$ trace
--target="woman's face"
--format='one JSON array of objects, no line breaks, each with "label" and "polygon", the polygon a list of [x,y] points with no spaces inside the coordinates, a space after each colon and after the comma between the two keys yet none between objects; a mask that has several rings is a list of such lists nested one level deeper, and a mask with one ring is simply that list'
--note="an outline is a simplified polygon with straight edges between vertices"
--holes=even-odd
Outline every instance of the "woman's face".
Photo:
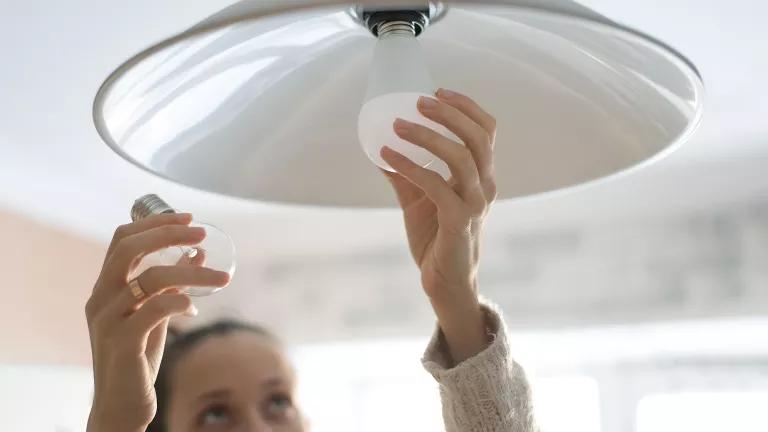
[{"label": "woman's face", "polygon": [[295,377],[292,367],[278,345],[265,336],[244,331],[238,331],[229,334],[207,338],[184,355],[175,366],[171,377],[168,426],[170,432],[300,432],[306,430],[305,421],[294,403]]}]

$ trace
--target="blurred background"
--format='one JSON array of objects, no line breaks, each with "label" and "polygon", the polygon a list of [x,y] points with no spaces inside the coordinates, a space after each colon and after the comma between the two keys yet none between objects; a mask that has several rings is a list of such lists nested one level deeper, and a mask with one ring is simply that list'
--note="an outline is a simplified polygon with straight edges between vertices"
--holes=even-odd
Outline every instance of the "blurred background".
[{"label": "blurred background", "polygon": [[[80,0],[65,2],[4,2],[0,39],[4,60],[0,72],[0,198],[0,269],[4,278],[0,308],[0,431],[84,431],[92,390],[89,343],[83,310],[114,226],[127,222],[132,200],[150,191],[232,234],[238,249],[238,271],[231,286],[217,295],[197,300],[200,317],[180,324],[190,326],[227,316],[264,323],[290,343],[300,378],[300,396],[316,432],[401,430],[404,417],[423,431],[442,431],[437,387],[419,361],[435,323],[406,246],[400,214],[393,210],[336,210],[253,203],[206,194],[160,180],[127,164],[101,142],[91,123],[91,103],[98,86],[117,64],[151,43],[187,27],[231,2],[223,0],[103,2]],[[685,53],[702,70],[708,94],[703,124],[689,143],[663,162],[610,182],[547,197],[496,204],[487,223],[480,278],[481,292],[502,306],[512,334],[513,353],[531,374],[539,419],[544,431],[768,431],[768,190],[768,72],[766,3],[748,0],[726,2],[685,0],[645,1],[589,0],[581,2],[608,16],[656,36]],[[514,138],[513,131],[499,131],[498,146]]]}]

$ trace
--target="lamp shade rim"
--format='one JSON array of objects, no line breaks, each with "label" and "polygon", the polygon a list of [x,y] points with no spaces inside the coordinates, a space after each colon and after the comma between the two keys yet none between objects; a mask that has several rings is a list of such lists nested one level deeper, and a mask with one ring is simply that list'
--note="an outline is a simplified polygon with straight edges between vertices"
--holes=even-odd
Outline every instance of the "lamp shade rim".
[{"label": "lamp shade rim", "polygon": [[[246,195],[229,193],[210,187],[196,185],[192,186],[142,162],[127,152],[116,142],[105,121],[104,106],[113,85],[134,67],[155,54],[182,41],[208,34],[234,24],[257,20],[280,14],[351,5],[347,1],[337,0],[275,2],[267,4],[247,0],[238,3],[186,30],[164,39],[135,54],[112,71],[100,86],[95,96],[92,108],[93,121],[97,132],[103,141],[116,153],[130,163],[147,172],[174,183],[216,194],[249,201],[257,201],[293,207],[331,208],[342,206],[337,204],[313,203],[304,203],[288,200],[254,198]],[[524,195],[509,197],[500,196],[501,200],[523,201],[534,200],[574,191],[626,175],[660,160],[674,152],[693,135],[703,116],[704,81],[699,70],[690,59],[668,44],[655,37],[629,26],[616,22],[573,2],[566,1],[492,0],[466,1],[444,1],[448,8],[454,5],[463,7],[480,6],[495,6],[513,8],[525,13],[539,14],[587,22],[628,36],[663,52],[670,61],[679,64],[692,86],[696,99],[695,112],[685,128],[667,145],[656,152],[612,172],[589,180],[557,188]],[[363,208],[391,208],[396,204],[394,198],[389,205],[378,205],[362,204],[354,207]],[[374,1],[362,0],[356,4],[377,3]],[[229,10],[244,5],[241,12]]]}]

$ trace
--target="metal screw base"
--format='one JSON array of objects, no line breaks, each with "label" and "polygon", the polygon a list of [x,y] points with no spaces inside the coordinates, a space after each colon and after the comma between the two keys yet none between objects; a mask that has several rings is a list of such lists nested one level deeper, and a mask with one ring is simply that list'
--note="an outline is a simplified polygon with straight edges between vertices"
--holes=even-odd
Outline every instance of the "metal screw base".
[{"label": "metal screw base", "polygon": [[137,221],[152,215],[167,213],[173,213],[177,212],[161,198],[154,194],[149,194],[141,197],[136,200],[133,205],[130,212],[131,218],[133,221]]},{"label": "metal screw base", "polygon": [[382,8],[373,8],[360,5],[353,6],[348,13],[361,25],[367,28],[373,35],[377,37],[381,36],[381,29],[385,23],[405,23],[413,26],[413,33],[417,36],[421,34],[430,24],[435,22],[442,18],[446,12],[446,7],[441,1],[431,1],[423,0],[423,7],[417,6],[407,10],[390,9]]}]

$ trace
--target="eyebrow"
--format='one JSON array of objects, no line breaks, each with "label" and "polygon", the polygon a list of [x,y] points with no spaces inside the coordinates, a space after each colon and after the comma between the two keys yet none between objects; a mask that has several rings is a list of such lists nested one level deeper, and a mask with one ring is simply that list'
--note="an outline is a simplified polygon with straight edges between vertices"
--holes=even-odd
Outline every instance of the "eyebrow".
[{"label": "eyebrow", "polygon": [[[216,390],[208,391],[198,396],[198,400],[220,399],[227,398],[231,393],[231,391],[224,389],[218,389]],[[284,379],[277,377],[273,377],[262,381],[261,386],[263,387],[272,388],[281,386],[287,383]]]},{"label": "eyebrow", "polygon": [[278,387],[282,385],[287,384],[287,381],[279,377],[273,377],[267,379],[262,382],[262,386],[265,387]]},{"label": "eyebrow", "polygon": [[225,398],[229,396],[231,392],[228,390],[220,389],[222,390],[215,390],[207,392],[202,394],[197,398],[198,400],[219,399]]}]

